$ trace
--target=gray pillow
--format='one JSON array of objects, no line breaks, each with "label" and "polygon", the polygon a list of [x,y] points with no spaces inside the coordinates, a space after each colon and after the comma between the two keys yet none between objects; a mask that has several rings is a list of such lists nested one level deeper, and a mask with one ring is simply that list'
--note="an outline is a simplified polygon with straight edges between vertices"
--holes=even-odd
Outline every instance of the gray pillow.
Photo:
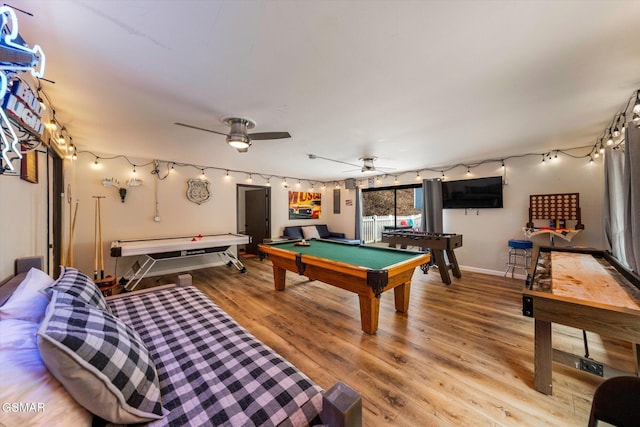
[{"label": "gray pillow", "polygon": [[139,335],[112,314],[75,300],[68,295],[54,290],[43,322],[38,332],[38,345],[42,359],[55,378],[59,380],[75,400],[91,412],[113,423],[139,423],[163,418],[168,412],[162,407],[159,383],[155,366]]}]

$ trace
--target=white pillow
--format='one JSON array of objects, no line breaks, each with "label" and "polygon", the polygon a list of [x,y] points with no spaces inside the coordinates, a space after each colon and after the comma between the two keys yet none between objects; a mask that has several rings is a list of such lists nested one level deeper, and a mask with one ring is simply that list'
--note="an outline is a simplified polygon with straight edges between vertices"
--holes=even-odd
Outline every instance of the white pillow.
[{"label": "white pillow", "polygon": [[0,308],[0,320],[11,319],[19,319],[40,322],[44,317],[45,311],[49,301],[46,295],[42,294],[40,291],[52,285],[55,281],[45,273],[40,270],[35,268],[31,268],[20,285],[16,289],[12,295]]},{"label": "white pillow", "polygon": [[[0,415],[0,425],[58,425],[91,426],[93,415],[77,403],[51,374],[42,361],[36,343],[36,335],[39,325],[35,322],[16,319],[7,319],[0,321],[0,388],[0,401],[4,405]],[[15,404],[23,404],[22,409]]]},{"label": "white pillow", "polygon": [[319,234],[315,225],[311,226],[306,226],[302,227],[302,232],[305,239],[318,239],[320,238]]}]

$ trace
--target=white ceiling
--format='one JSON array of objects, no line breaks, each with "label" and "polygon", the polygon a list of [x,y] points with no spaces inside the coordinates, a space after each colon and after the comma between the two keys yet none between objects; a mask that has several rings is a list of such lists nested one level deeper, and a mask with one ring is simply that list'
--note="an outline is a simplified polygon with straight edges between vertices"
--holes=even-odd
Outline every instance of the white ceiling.
[{"label": "white ceiling", "polygon": [[[618,110],[640,85],[640,1],[354,1],[68,0],[15,0],[15,6],[32,13],[33,17],[18,13],[21,34],[30,44],[39,43],[48,57],[45,77],[56,84],[42,83],[54,105],[57,119],[66,126],[79,149],[142,158],[152,158],[314,180],[333,180],[359,176],[349,165],[308,158],[309,153],[354,164],[363,156],[377,156],[376,165],[405,171],[593,144]],[[229,114],[256,120],[254,132],[290,131],[292,139],[255,141],[247,153],[241,154],[226,144],[223,136],[175,126],[175,121],[226,132],[220,118]]]}]

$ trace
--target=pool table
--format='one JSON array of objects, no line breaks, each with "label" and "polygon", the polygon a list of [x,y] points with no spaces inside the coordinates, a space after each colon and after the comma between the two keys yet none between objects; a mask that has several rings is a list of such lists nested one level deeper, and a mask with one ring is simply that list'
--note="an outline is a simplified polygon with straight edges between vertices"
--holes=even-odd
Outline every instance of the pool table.
[{"label": "pool table", "polygon": [[308,241],[309,246],[297,246],[295,241],[278,242],[258,245],[261,256],[268,255],[273,265],[274,281],[276,291],[284,291],[287,270],[358,294],[360,309],[362,331],[373,335],[378,329],[379,307],[381,294],[390,289],[394,290],[396,311],[405,313],[408,309],[411,279],[415,268],[430,261],[430,255],[425,253],[381,247],[357,245],[315,239]]}]

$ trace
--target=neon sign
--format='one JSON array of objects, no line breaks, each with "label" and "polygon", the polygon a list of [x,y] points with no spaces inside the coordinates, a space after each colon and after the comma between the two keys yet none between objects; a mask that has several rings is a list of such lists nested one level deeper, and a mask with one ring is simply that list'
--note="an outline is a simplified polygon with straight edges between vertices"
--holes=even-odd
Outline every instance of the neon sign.
[{"label": "neon sign", "polygon": [[[23,158],[19,146],[19,140],[11,123],[5,112],[5,108],[12,118],[23,125],[31,133],[41,136],[44,129],[40,120],[42,111],[40,106],[35,107],[33,93],[26,85],[19,81],[12,87],[12,91],[0,112],[0,122],[5,130],[0,133],[0,174],[7,170],[13,171],[12,161]],[[27,53],[31,59],[27,61],[17,62],[0,62],[0,94],[5,97],[8,87],[8,78],[6,72],[13,73],[20,71],[29,71],[34,78],[42,78],[45,70],[45,57],[44,53],[39,45],[34,45],[32,49],[26,43],[22,44],[18,31],[18,21],[14,10],[4,4],[0,8],[1,30],[4,36],[0,39],[0,47],[5,46],[11,49]]]},{"label": "neon sign", "polygon": [[45,127],[41,121],[43,109],[30,87],[22,81],[18,80],[13,82],[11,93],[7,95],[3,107],[7,115],[16,121],[21,123],[26,130],[35,135],[41,137]]}]

